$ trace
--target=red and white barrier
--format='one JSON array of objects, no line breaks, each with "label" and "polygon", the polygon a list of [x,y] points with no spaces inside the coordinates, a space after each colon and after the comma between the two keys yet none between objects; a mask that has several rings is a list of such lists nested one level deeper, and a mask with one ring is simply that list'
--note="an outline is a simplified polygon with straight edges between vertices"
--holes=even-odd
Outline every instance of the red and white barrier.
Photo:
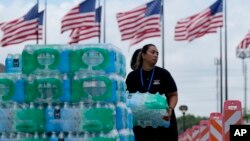
[{"label": "red and white barrier", "polygon": [[226,141],[230,141],[230,135],[229,128],[230,130],[230,125],[238,125],[242,124],[242,111],[241,102],[237,100],[229,100],[224,102],[223,121],[223,140]]},{"label": "red and white barrier", "polygon": [[195,125],[193,126],[192,127],[192,141],[199,141],[199,134],[200,126],[199,125]]},{"label": "red and white barrier", "polygon": [[210,116],[209,122],[210,122],[209,139],[211,141],[222,141],[223,137],[222,139],[223,131],[222,116],[223,116],[222,113],[218,113],[214,112],[215,113],[211,113]]},{"label": "red and white barrier", "polygon": [[186,130],[184,134],[185,136],[185,141],[192,141],[192,128],[191,130],[190,128]]},{"label": "red and white barrier", "polygon": [[200,130],[199,137],[199,141],[209,141],[209,120],[201,120],[200,123]]}]

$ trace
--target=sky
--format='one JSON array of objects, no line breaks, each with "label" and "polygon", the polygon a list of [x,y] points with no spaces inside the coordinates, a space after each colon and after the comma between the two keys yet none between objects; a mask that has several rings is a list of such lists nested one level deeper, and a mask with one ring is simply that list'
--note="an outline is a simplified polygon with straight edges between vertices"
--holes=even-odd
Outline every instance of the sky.
[{"label": "sky", "polygon": [[[188,107],[186,114],[192,114],[196,116],[209,116],[211,112],[220,112],[220,107],[218,94],[216,68],[215,60],[220,57],[220,33],[208,34],[191,42],[183,41],[179,42],[174,40],[174,28],[178,20],[192,15],[202,11],[210,6],[216,0],[164,0],[164,42],[165,46],[164,51],[165,68],[169,71],[175,80],[178,88],[178,95],[179,99],[175,110],[177,117],[182,116],[182,112],[178,109],[180,105],[187,105]],[[239,0],[235,1],[227,1],[227,34],[228,88],[228,100],[241,100],[244,107],[244,81],[242,71],[242,59],[236,57],[236,47],[250,29],[250,18],[249,9],[250,0]],[[126,0],[126,2],[121,0],[106,0],[105,39],[105,43],[111,43],[121,49],[126,58],[126,65],[127,75],[131,70],[129,67],[131,57],[134,51],[146,44],[151,43],[155,44],[158,48],[159,52],[159,59],[157,65],[162,67],[162,38],[156,38],[148,39],[136,45],[129,47],[129,41],[121,41],[121,39],[116,18],[116,13],[127,11],[146,3],[150,0]],[[69,33],[60,34],[61,19],[71,8],[81,2],[81,0],[48,0],[47,11],[47,44],[66,44],[69,40]],[[23,16],[36,2],[36,0],[5,0],[0,0],[0,22],[9,21]],[[8,53],[21,53],[26,44],[35,44],[37,41],[29,41],[21,44],[9,46],[4,48],[0,47],[0,63],[4,63]],[[225,92],[225,69],[224,65],[225,61],[224,56],[224,34],[224,28],[222,29],[223,41],[223,92]],[[98,39],[92,39],[80,42],[81,44],[90,43],[97,43]],[[44,0],[39,0],[39,10],[44,10]],[[248,57],[245,61],[250,69],[250,60]],[[104,34],[102,34],[102,42],[104,42]],[[105,0],[101,0],[100,2],[101,6]],[[44,39],[38,42],[44,44]],[[247,70],[248,77],[250,76],[249,69]],[[0,30],[0,39],[3,33]],[[246,101],[250,100],[249,95]],[[246,89],[250,89],[249,84]],[[247,108],[250,109],[250,103]]]}]

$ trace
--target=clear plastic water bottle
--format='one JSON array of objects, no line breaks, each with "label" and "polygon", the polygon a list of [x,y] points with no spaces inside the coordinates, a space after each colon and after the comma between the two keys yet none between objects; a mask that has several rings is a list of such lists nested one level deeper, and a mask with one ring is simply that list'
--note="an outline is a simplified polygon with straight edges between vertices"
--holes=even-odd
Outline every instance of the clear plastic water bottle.
[{"label": "clear plastic water bottle", "polygon": [[132,129],[130,129],[129,140],[130,141],[135,141],[135,137],[134,133]]},{"label": "clear plastic water bottle", "polygon": [[10,132],[12,131],[12,127],[13,113],[13,109],[9,108],[11,107],[6,107],[2,105],[0,105],[0,120],[1,118],[0,123],[0,133],[3,132]]},{"label": "clear plastic water bottle", "polygon": [[65,137],[65,141],[84,141],[82,137],[78,136],[77,135],[72,133],[73,132],[69,132],[66,138]]},{"label": "clear plastic water bottle", "polygon": [[70,102],[71,98],[70,94],[71,94],[70,90],[71,91],[70,83],[71,85],[70,80],[67,75],[68,74],[63,74],[62,87],[63,90],[62,95],[60,98],[60,102]]},{"label": "clear plastic water bottle", "polygon": [[60,58],[60,62],[58,68],[58,70],[62,73],[69,73],[70,71],[70,54],[71,50],[69,50],[67,45],[63,45],[62,49],[61,47]]},{"label": "clear plastic water bottle", "polygon": [[119,133],[120,141],[129,141],[130,137],[130,131],[127,129],[123,129],[119,131]]},{"label": "clear plastic water bottle", "polygon": [[5,102],[9,101],[7,102],[11,101],[15,91],[15,83],[14,83],[15,81],[14,80],[7,76],[7,74],[0,74],[0,102]]},{"label": "clear plastic water bottle", "polygon": [[41,136],[42,140],[44,141],[48,141],[49,139],[47,134],[45,133],[44,132]]},{"label": "clear plastic water bottle", "polygon": [[10,141],[8,137],[6,132],[2,132],[0,136],[0,141]]},{"label": "clear plastic water bottle", "polygon": [[43,107],[36,108],[33,103],[29,103],[31,104],[29,105],[22,104],[22,106],[21,108],[17,108],[15,113],[14,122],[14,130],[18,132],[25,132],[29,133],[34,132],[44,132],[45,130],[45,117],[44,112],[42,108]]},{"label": "clear plastic water bottle", "polygon": [[49,137],[49,141],[58,141],[58,136],[57,138],[56,132],[52,132],[51,136]]},{"label": "clear plastic water bottle", "polygon": [[13,55],[12,54],[8,54],[5,60],[5,72],[7,73],[11,72],[11,71],[13,67]]},{"label": "clear plastic water bottle", "polygon": [[118,104],[117,102],[116,109],[116,129],[119,130],[127,128],[127,112],[125,103],[119,102]]},{"label": "clear plastic water bottle", "polygon": [[115,128],[115,109],[114,105],[111,104],[101,105],[98,103],[96,105],[92,105],[88,106],[84,105],[81,109],[82,113],[81,122],[81,126],[82,131],[93,132],[97,133],[104,132],[109,132]]},{"label": "clear plastic water bottle", "polygon": [[63,132],[60,132],[59,134],[58,141],[64,141],[64,136],[65,136]]},{"label": "clear plastic water bottle", "polygon": [[35,82],[35,77],[34,75],[30,75],[26,77],[25,80],[25,102],[27,103],[31,102],[35,102],[38,96],[38,94]]},{"label": "clear plastic water bottle", "polygon": [[127,121],[128,129],[131,129],[132,131],[133,127],[133,115],[131,110],[128,106],[126,109],[127,109]]},{"label": "clear plastic water bottle", "polygon": [[85,92],[84,94],[83,88],[83,84],[81,78],[77,75],[76,74],[73,78],[71,86],[72,86],[71,89],[71,101],[74,102],[87,101],[88,97],[88,96]]},{"label": "clear plastic water bottle", "polygon": [[55,116],[54,109],[51,103],[48,103],[48,105],[45,110],[46,127],[46,131],[49,132],[54,132],[52,131],[56,132],[61,131],[60,128],[60,124],[57,122],[53,120],[55,120]]},{"label": "clear plastic water bottle", "polygon": [[37,88],[38,94],[37,102],[43,102],[41,103],[52,102],[60,102],[60,99],[63,95],[63,86],[62,81],[61,74],[54,72],[44,72],[46,73],[42,73],[36,76],[35,83],[35,88]]},{"label": "clear plastic water bottle", "polygon": [[12,132],[8,134],[7,141],[13,141],[18,140],[17,134]]},{"label": "clear plastic water bottle", "polygon": [[12,100],[16,102],[21,103],[25,101],[25,91],[24,84],[25,86],[25,81],[21,74],[16,74],[15,89],[15,93],[12,99]]},{"label": "clear plastic water bottle", "polygon": [[73,132],[77,132],[79,131],[80,117],[80,113],[79,109],[76,108],[71,106],[67,103],[64,103],[64,105],[62,109],[61,110],[61,119],[62,127],[62,131]]}]

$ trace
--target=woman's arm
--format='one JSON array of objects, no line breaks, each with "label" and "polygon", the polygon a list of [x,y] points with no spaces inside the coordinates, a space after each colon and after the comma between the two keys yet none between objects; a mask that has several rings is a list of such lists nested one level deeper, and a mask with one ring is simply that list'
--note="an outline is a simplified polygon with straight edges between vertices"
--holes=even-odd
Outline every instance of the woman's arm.
[{"label": "woman's arm", "polygon": [[178,101],[178,95],[177,90],[176,92],[172,92],[167,94],[167,96],[169,103],[167,111],[168,115],[163,117],[163,119],[168,121],[169,120],[170,120],[172,113],[172,112],[176,106]]}]

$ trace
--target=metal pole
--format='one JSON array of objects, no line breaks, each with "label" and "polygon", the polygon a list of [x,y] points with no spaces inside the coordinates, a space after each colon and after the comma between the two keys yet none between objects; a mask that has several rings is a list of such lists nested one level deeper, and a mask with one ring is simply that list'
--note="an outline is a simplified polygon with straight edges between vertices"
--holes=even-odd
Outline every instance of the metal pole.
[{"label": "metal pole", "polygon": [[[101,43],[101,29],[102,25],[101,27],[102,19],[99,25],[100,30],[99,30],[98,43]],[[98,3],[98,7],[102,6],[101,5],[101,0],[99,0]],[[102,12],[101,13],[102,15]],[[101,15],[101,17],[102,17],[102,16]]]},{"label": "metal pole", "polygon": [[103,43],[106,43],[106,22],[105,24],[106,20],[106,4],[105,0],[104,0],[103,9],[104,13],[103,11],[104,15],[103,16]]},{"label": "metal pole", "polygon": [[[245,88],[246,102],[246,113],[248,113],[247,110],[248,112],[247,98],[248,98],[247,93],[247,64],[245,61]],[[247,124],[248,122],[248,115],[247,117]]]},{"label": "metal pole", "polygon": [[44,43],[46,46],[47,42],[47,0],[45,0],[45,10],[44,8],[45,16],[45,23],[44,27],[45,25],[44,29],[45,27],[44,34],[45,34],[44,37]]},{"label": "metal pole", "polygon": [[165,49],[164,36],[165,38],[164,29],[164,0],[162,0],[161,11],[161,23],[162,37],[162,68],[165,68],[165,62],[164,58],[165,54]]},{"label": "metal pole", "polygon": [[217,112],[219,112],[219,102],[220,98],[219,83],[219,72],[220,60],[217,58],[215,58],[216,72],[216,92],[217,106],[216,105],[217,109]]},{"label": "metal pole", "polygon": [[183,112],[183,133],[185,130],[185,112]]},{"label": "metal pole", "polygon": [[222,56],[222,30],[220,27],[220,56],[219,60],[220,66],[220,113],[222,113],[223,109],[223,71]]},{"label": "metal pole", "polygon": [[243,57],[242,62],[243,71],[244,83],[244,115],[246,119],[247,124],[248,123],[247,110],[247,66],[245,62],[245,60]]},{"label": "metal pole", "polygon": [[[40,19],[37,19],[37,32],[35,33],[37,33],[36,37],[37,35],[36,44],[39,44],[39,21],[38,20]],[[37,0],[37,15],[39,12],[39,0]],[[39,18],[38,16],[37,18]]]},{"label": "metal pole", "polygon": [[228,0],[225,0],[225,13],[224,12],[225,19],[225,23],[224,21],[225,25],[225,34],[224,32],[225,36],[225,100],[228,100],[228,78],[227,75],[228,77],[227,68],[227,14],[226,13],[227,13],[226,9],[227,5],[226,7],[226,1]]}]

